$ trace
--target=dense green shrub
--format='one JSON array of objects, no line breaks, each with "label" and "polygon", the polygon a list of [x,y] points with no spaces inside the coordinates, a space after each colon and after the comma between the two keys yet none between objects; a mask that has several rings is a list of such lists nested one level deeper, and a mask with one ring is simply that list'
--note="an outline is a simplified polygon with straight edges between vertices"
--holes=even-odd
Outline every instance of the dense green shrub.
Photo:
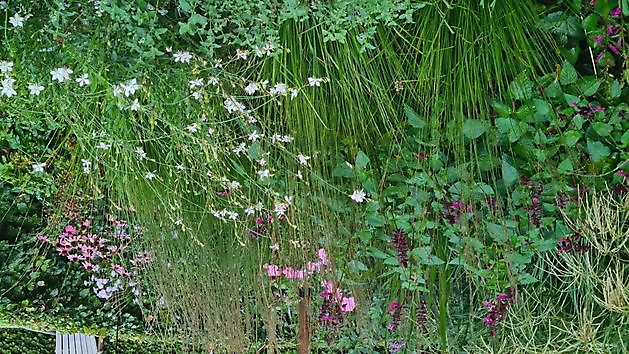
[{"label": "dense green shrub", "polygon": [[55,339],[54,335],[46,334],[23,329],[9,328],[0,328],[0,354],[32,354],[53,353],[55,349]]}]

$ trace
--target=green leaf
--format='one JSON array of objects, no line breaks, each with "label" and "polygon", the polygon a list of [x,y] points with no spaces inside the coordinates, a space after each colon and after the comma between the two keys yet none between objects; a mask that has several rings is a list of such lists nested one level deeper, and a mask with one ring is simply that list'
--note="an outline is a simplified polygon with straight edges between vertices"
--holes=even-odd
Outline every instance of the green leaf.
[{"label": "green leaf", "polygon": [[346,162],[343,161],[338,163],[335,167],[332,172],[332,176],[335,177],[342,177],[349,178],[353,177],[353,171],[348,165]]},{"label": "green leaf", "polygon": [[519,140],[524,133],[528,130],[528,124],[524,122],[518,122],[514,119],[508,118],[496,118],[495,122],[499,132],[507,135],[509,142],[513,143]]},{"label": "green leaf", "polygon": [[508,162],[507,157],[508,156],[504,155],[502,157],[502,173],[504,182],[507,187],[511,186],[512,185],[516,182],[518,181],[519,175],[517,169]]},{"label": "green leaf", "polygon": [[531,256],[526,256],[519,253],[513,252],[511,252],[506,254],[505,258],[510,262],[514,264],[521,265],[525,265],[531,262]]},{"label": "green leaf", "polygon": [[491,223],[487,223],[487,229],[489,234],[492,238],[498,242],[502,243],[506,242],[509,238],[511,234],[511,231],[505,226],[497,224]]},{"label": "green leaf", "polygon": [[382,259],[387,259],[391,257],[390,255],[374,247],[369,247],[368,252],[369,255],[375,258]]},{"label": "green leaf", "polygon": [[570,158],[566,158],[559,164],[558,169],[560,173],[567,174],[573,172],[573,164]]},{"label": "green leaf", "polygon": [[361,150],[359,150],[356,156],[355,164],[355,168],[359,171],[363,170],[368,164],[370,161],[369,157]]},{"label": "green leaf", "polygon": [[494,99],[494,100],[491,101],[491,106],[495,109],[496,113],[500,116],[508,117],[512,112],[512,110],[511,106],[505,104],[498,101]]},{"label": "green leaf", "polygon": [[523,72],[516,77],[516,78],[509,86],[508,90],[510,95],[512,99],[521,101],[531,99],[533,96],[534,83],[528,78],[527,72]]},{"label": "green leaf", "polygon": [[594,130],[599,136],[604,137],[608,136],[612,133],[613,129],[614,128],[610,125],[606,123],[600,122],[595,122],[592,126]]},{"label": "green leaf", "polygon": [[551,105],[546,101],[538,99],[534,99],[533,101],[535,109],[536,109],[536,116],[540,118],[544,118],[548,119],[551,111]]},{"label": "green leaf", "polygon": [[538,279],[534,277],[534,276],[526,272],[519,275],[518,280],[519,284],[524,285],[532,284],[538,281]]},{"label": "green leaf", "polygon": [[563,93],[561,86],[558,82],[555,81],[548,85],[544,91],[544,94],[548,97],[552,98],[556,98],[560,97]]},{"label": "green leaf", "polygon": [[488,122],[480,120],[472,119],[467,119],[464,123],[463,128],[463,132],[465,136],[469,139],[475,139],[481,136],[487,130],[489,126]]},{"label": "green leaf", "polygon": [[598,30],[598,15],[594,13],[593,13],[589,15],[582,21],[582,26],[585,31],[589,33],[594,32]]},{"label": "green leaf", "polygon": [[409,125],[410,125],[415,128],[421,129],[425,127],[426,123],[410,106],[406,105],[404,107],[404,111],[408,121]]},{"label": "green leaf", "polygon": [[587,140],[587,149],[593,162],[596,163],[600,162],[610,154],[610,151],[608,147],[602,143],[598,141],[593,141]]},{"label": "green leaf", "polygon": [[587,97],[592,96],[596,94],[601,84],[600,80],[594,77],[587,77],[580,80],[578,86],[579,86],[579,90]]},{"label": "green leaf", "polygon": [[561,85],[568,85],[572,84],[576,82],[578,77],[577,73],[574,67],[567,61],[562,62],[562,66],[560,74],[560,81]]},{"label": "green leaf", "polygon": [[565,143],[568,147],[573,147],[578,141],[581,137],[581,135],[578,131],[571,130],[564,133],[563,136]]},{"label": "green leaf", "polygon": [[610,94],[611,98],[616,98],[620,97],[621,93],[621,88],[620,84],[618,80],[613,80],[610,86]]}]

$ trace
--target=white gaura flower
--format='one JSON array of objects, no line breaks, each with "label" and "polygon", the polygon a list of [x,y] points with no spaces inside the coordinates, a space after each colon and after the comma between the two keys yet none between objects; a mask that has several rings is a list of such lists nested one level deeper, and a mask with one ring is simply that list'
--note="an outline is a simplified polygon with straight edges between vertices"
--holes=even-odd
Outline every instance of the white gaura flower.
[{"label": "white gaura flower", "polygon": [[303,180],[303,175],[301,170],[298,170],[296,174],[297,177],[301,180]]},{"label": "white gaura flower", "polygon": [[248,95],[252,95],[256,93],[259,89],[259,85],[257,83],[251,82],[244,88],[245,91]]},{"label": "white gaura flower", "polygon": [[237,147],[232,150],[236,155],[240,155],[240,154],[245,152],[246,150],[246,144],[244,143],[240,143]]},{"label": "white gaura flower", "polygon": [[139,111],[141,107],[139,103],[139,101],[136,97],[130,106],[130,110],[133,111]]},{"label": "white gaura flower", "polygon": [[294,88],[291,88],[289,89],[290,93],[290,99],[292,100],[297,97],[299,92],[298,90]]},{"label": "white gaura flower", "polygon": [[249,135],[248,140],[254,142],[255,142],[260,138],[260,134],[256,131],[258,130],[255,130]]},{"label": "white gaura flower", "polygon": [[220,82],[220,80],[216,77],[211,77],[209,78],[208,79],[208,84],[211,85],[215,86],[219,84]]},{"label": "white gaura flower", "polygon": [[75,79],[75,80],[81,88],[90,84],[89,75],[86,73]]},{"label": "white gaura flower", "polygon": [[38,163],[36,164],[32,164],[33,173],[43,173],[44,171],[45,166],[46,168],[46,163]]},{"label": "white gaura flower", "polygon": [[174,61],[177,62],[186,63],[190,61],[192,57],[192,56],[189,52],[185,51],[180,51],[174,54],[173,53]]},{"label": "white gaura flower", "polygon": [[210,136],[214,134],[215,130],[216,129],[210,128],[208,128],[207,134]]},{"label": "white gaura flower", "polygon": [[155,173],[151,172],[147,172],[145,175],[145,177],[147,180],[151,180],[155,178],[156,177]]},{"label": "white gaura flower", "polygon": [[363,189],[359,190],[355,190],[349,197],[357,203],[361,203],[364,202],[366,195],[366,194]]},{"label": "white gaura flower", "polygon": [[34,96],[39,96],[40,93],[44,90],[44,86],[41,85],[37,83],[32,83],[28,85],[29,93]]},{"label": "white gaura flower", "polygon": [[297,157],[299,164],[303,165],[307,165],[308,161],[311,158],[308,156],[306,156],[302,154],[299,154]]},{"label": "white gaura flower", "polygon": [[257,171],[258,176],[259,174],[260,179],[266,179],[270,178],[270,172],[267,168],[266,170],[263,170]]},{"label": "white gaura flower", "polygon": [[201,99],[203,95],[203,91],[199,90],[198,91],[194,91],[192,94],[192,96],[196,101],[197,99],[197,101]]},{"label": "white gaura flower", "polygon": [[248,51],[239,49],[237,49],[236,52],[236,58],[239,59],[246,60],[248,56]]},{"label": "white gaura flower", "polygon": [[176,166],[176,169],[180,171],[182,171],[186,168],[185,167],[182,163],[178,163]]},{"label": "white gaura flower", "polygon": [[279,244],[277,243],[272,244],[269,248],[273,251],[277,251],[275,252],[279,251]]},{"label": "white gaura flower", "polygon": [[6,74],[12,71],[14,63],[10,61],[0,61],[0,72]]},{"label": "white gaura flower", "polygon": [[23,27],[25,18],[23,17],[18,13],[15,14],[15,15],[9,18],[9,24],[10,22],[13,26],[14,27]]},{"label": "white gaura flower", "polygon": [[189,88],[192,89],[199,87],[202,87],[204,84],[204,80],[203,78],[199,78],[199,79],[189,81]]},{"label": "white gaura flower", "polygon": [[265,51],[264,48],[256,47],[254,49],[254,54],[258,57],[263,57],[265,55]]},{"label": "white gaura flower", "polygon": [[2,82],[2,87],[0,91],[0,96],[6,96],[10,98],[11,97],[17,95],[17,93],[13,87],[13,82],[14,84],[15,80],[7,77]]},{"label": "white gaura flower", "polygon": [[249,206],[251,207],[246,208],[244,211],[245,214],[249,216],[254,214],[255,212],[255,210],[253,206]]},{"label": "white gaura flower", "polygon": [[120,84],[120,87],[123,92],[125,97],[129,97],[133,95],[139,89],[139,85],[137,83],[137,79],[133,79],[129,80]]},{"label": "white gaura flower", "polygon": [[214,68],[215,68],[219,69],[223,67],[222,60],[223,59],[214,59]]},{"label": "white gaura flower", "polygon": [[262,203],[260,202],[259,202],[254,205],[254,209],[257,211],[262,211],[264,207]]},{"label": "white gaura flower", "polygon": [[62,67],[52,70],[50,73],[53,81],[57,81],[61,83],[65,82],[65,81],[69,80],[70,76],[73,72],[73,70],[68,68]]},{"label": "white gaura flower", "polygon": [[109,144],[103,143],[105,142],[100,142],[96,147],[97,149],[106,150],[110,149],[111,147],[111,145]]},{"label": "white gaura flower", "polygon": [[276,83],[269,91],[269,93],[272,95],[277,95],[286,96],[287,94],[287,88],[286,84],[282,83]]},{"label": "white gaura flower", "polygon": [[197,123],[195,123],[191,124],[191,125],[187,127],[187,130],[191,133],[195,133],[197,132],[199,127]]},{"label": "white gaura flower", "polygon": [[136,146],[135,151],[138,156],[138,159],[141,161],[147,158],[147,154],[144,150],[143,147],[137,147]]},{"label": "white gaura flower", "polygon": [[282,202],[282,203],[275,204],[274,208],[274,212],[275,212],[277,216],[282,216],[286,213],[288,206],[286,203]]},{"label": "white gaura flower", "polygon": [[267,161],[263,158],[258,161],[258,162],[260,166],[265,166],[267,165]]},{"label": "white gaura flower", "polygon": [[324,80],[321,78],[309,77],[308,80],[308,85],[311,86],[315,87],[320,87],[321,83]]},{"label": "white gaura flower", "polygon": [[85,159],[81,159],[82,164],[83,168],[83,173],[88,174],[91,172],[91,165],[92,165],[91,161]]},{"label": "white gaura flower", "polygon": [[168,46],[170,47],[165,47],[165,52],[170,53],[172,52],[172,47]]}]

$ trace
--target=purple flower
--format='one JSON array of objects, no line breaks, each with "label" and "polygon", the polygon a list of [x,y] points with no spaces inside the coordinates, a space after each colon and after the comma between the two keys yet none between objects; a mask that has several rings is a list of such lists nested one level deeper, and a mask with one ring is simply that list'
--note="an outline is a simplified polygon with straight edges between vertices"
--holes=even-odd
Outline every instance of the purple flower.
[{"label": "purple flower", "polygon": [[612,18],[616,18],[620,16],[622,12],[620,7],[616,7],[618,8],[613,9],[610,11],[610,15]]},{"label": "purple flower", "polygon": [[405,342],[403,341],[393,341],[389,343],[389,349],[390,353],[396,353],[405,346]]},{"label": "purple flower", "polygon": [[592,37],[594,41],[596,46],[601,46],[601,42],[603,38],[603,35],[597,35],[599,36],[594,36]]},{"label": "purple flower", "polygon": [[608,44],[608,47],[609,49],[614,55],[619,56],[621,54],[619,50],[613,45],[612,44]]},{"label": "purple flower", "polygon": [[392,245],[395,247],[397,254],[397,258],[400,263],[404,268],[408,267],[408,246],[404,231],[398,228],[394,233],[391,240]]},{"label": "purple flower", "polygon": [[608,25],[607,26],[607,34],[611,36],[615,35],[619,33],[621,28],[620,26]]}]

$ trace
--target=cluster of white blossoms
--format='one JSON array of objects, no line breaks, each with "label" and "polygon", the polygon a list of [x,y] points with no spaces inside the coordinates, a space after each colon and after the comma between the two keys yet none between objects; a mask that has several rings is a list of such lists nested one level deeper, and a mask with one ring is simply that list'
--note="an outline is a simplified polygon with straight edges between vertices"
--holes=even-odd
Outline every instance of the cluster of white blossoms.
[{"label": "cluster of white blossoms", "polygon": [[113,89],[113,96],[118,97],[124,95],[124,97],[130,97],[134,95],[138,91],[140,86],[137,82],[137,79],[134,78],[114,86]]}]

